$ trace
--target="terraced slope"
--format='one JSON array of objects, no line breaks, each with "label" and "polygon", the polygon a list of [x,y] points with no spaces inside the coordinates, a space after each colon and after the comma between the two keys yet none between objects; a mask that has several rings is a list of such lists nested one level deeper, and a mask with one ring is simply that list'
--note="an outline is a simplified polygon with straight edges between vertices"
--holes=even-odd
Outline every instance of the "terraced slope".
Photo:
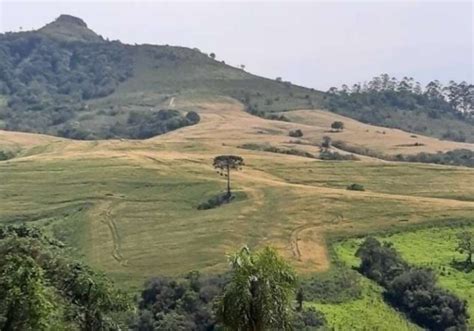
[{"label": "terraced slope", "polygon": [[[265,120],[244,112],[241,104],[229,98],[213,99],[187,99],[176,97],[172,103],[181,109],[198,111],[202,119],[200,123],[143,141],[125,140],[79,141],[9,132],[0,132],[0,148],[15,148],[18,157],[0,163],[0,221],[5,222],[28,221],[43,225],[78,251],[88,262],[109,273],[127,286],[134,287],[150,276],[158,274],[179,274],[195,269],[205,272],[218,272],[226,266],[225,254],[245,244],[253,246],[273,245],[303,273],[310,273],[328,268],[329,259],[325,238],[333,233],[353,235],[399,226],[408,226],[422,222],[472,218],[474,210],[474,169],[411,163],[393,163],[365,157],[358,161],[323,161],[311,158],[243,149],[238,147],[246,143],[268,144],[282,148],[295,148],[318,154],[319,148],[311,144],[319,142],[327,123],[342,117],[326,112],[315,112],[311,118],[304,111],[294,112],[295,119],[306,124]],[[224,189],[224,180],[213,171],[211,161],[216,154],[240,154],[247,163],[241,172],[233,174],[233,184],[241,197],[227,206],[198,212],[197,205]],[[391,153],[402,149],[393,146],[412,140],[409,134],[363,125],[343,117],[347,128],[344,133],[336,133],[340,139]],[[447,150],[463,147],[472,149],[473,145],[439,141],[431,138],[417,137],[427,150]],[[300,144],[290,143],[289,129],[301,128],[305,134]],[[352,183],[362,183],[366,192],[347,191],[346,186]],[[371,139],[376,131],[388,131],[376,140]]]}]

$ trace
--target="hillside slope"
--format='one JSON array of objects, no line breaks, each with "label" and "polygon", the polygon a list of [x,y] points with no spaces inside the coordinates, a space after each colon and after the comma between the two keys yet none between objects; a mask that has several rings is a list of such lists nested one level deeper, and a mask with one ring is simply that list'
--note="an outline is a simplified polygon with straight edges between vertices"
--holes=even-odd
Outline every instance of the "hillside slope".
[{"label": "hillside slope", "polygon": [[[266,110],[283,110],[317,104],[321,101],[322,93],[283,82],[279,82],[252,75],[241,69],[234,68],[216,60],[196,49],[166,46],[140,45],[135,46],[105,40],[87,27],[81,19],[63,14],[55,21],[36,31],[0,34],[0,125],[2,129],[43,133],[79,139],[98,139],[119,137],[132,138],[143,136],[129,124],[132,112],[135,119],[148,113],[168,108],[172,96],[229,96],[237,99],[246,100],[252,97],[253,106]],[[155,130],[158,135],[164,130]],[[164,124],[157,122],[156,127]],[[175,121],[183,121],[179,117]]]},{"label": "hillside slope", "polygon": [[[473,168],[386,162],[364,157],[359,161],[325,161],[299,156],[247,150],[238,147],[246,143],[268,144],[282,148],[302,149],[316,154],[319,148],[311,144],[311,140],[318,140],[322,130],[318,125],[289,123],[262,119],[244,112],[242,105],[228,98],[204,102],[178,98],[174,101],[177,107],[198,112],[202,119],[200,123],[147,140],[78,141],[48,137],[39,144],[32,145],[28,134],[2,132],[2,141],[21,147],[17,157],[0,163],[0,179],[2,183],[0,219],[4,222],[28,221],[45,227],[73,247],[91,263],[131,286],[139,284],[143,279],[156,274],[179,274],[195,269],[210,272],[220,270],[225,266],[224,254],[244,244],[252,246],[273,245],[303,273],[326,269],[329,264],[325,241],[327,234],[357,234],[423,222],[470,218],[474,209]],[[233,174],[233,186],[240,196],[235,202],[217,209],[198,211],[196,206],[225,188],[223,180],[215,174],[211,164],[212,158],[219,154],[237,154],[244,157],[246,165],[241,172]],[[348,137],[341,133],[341,139],[352,142],[367,131],[347,119],[341,118],[347,122]],[[302,127],[309,145],[289,143],[288,131]],[[364,184],[365,192],[347,191],[346,186],[352,183]],[[469,147],[473,145],[443,142],[441,149]],[[324,112],[316,112],[328,122],[342,117]],[[440,143],[435,139],[419,137],[428,147]],[[383,129],[370,126],[370,131]]]}]

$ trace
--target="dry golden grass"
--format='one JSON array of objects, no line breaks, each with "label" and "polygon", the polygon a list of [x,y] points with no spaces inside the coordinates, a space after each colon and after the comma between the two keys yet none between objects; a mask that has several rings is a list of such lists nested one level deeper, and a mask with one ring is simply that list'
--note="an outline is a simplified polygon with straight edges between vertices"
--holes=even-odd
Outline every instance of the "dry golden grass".
[{"label": "dry golden grass", "polygon": [[[312,141],[320,142],[325,135],[330,136],[333,141],[339,140],[348,143],[349,145],[362,146],[378,152],[390,155],[401,154],[414,154],[422,152],[435,153],[439,151],[443,152],[455,149],[465,148],[473,150],[474,146],[473,144],[446,141],[435,138],[410,133],[400,130],[381,127],[365,124],[349,118],[322,110],[298,110],[285,113],[285,116],[295,122],[304,124],[303,128],[304,132],[308,131],[308,138]],[[340,132],[331,132],[330,125],[335,121],[342,121],[346,128]],[[414,146],[415,142],[421,146]]]},{"label": "dry golden grass", "polygon": [[[208,271],[221,270],[225,265],[224,255],[244,244],[254,246],[273,245],[303,273],[326,269],[330,265],[325,240],[327,233],[358,234],[374,230],[428,221],[470,217],[474,211],[474,171],[469,168],[387,162],[363,157],[361,161],[333,162],[288,155],[246,150],[237,147],[247,143],[265,143],[273,146],[297,148],[317,155],[319,148],[315,145],[326,135],[388,154],[468,148],[473,149],[473,145],[450,142],[419,136],[415,140],[409,133],[366,125],[350,119],[322,111],[292,111],[286,116],[305,124],[265,120],[244,112],[241,104],[231,99],[196,102],[175,97],[174,104],[176,108],[197,110],[202,118],[201,123],[146,140],[75,141],[39,135],[0,131],[0,147],[13,147],[20,150],[20,157],[0,163],[0,174],[3,187],[0,219],[17,219],[19,215],[43,214],[54,207],[90,203],[91,207],[82,212],[71,226],[76,230],[67,238],[74,238],[89,262],[109,272],[120,280],[134,284],[147,277],[158,274],[175,274],[197,269]],[[244,171],[233,174],[234,187],[246,194],[247,199],[210,211],[196,211],[196,205],[222,188],[223,182],[214,172],[211,165],[212,157],[221,154],[239,154],[246,160]],[[303,129],[305,145],[290,143],[289,129]],[[342,120],[347,128],[341,133],[325,133],[334,120]],[[344,188],[355,181],[367,187],[365,192],[348,191]],[[401,148],[397,146],[418,141],[426,146]]]}]

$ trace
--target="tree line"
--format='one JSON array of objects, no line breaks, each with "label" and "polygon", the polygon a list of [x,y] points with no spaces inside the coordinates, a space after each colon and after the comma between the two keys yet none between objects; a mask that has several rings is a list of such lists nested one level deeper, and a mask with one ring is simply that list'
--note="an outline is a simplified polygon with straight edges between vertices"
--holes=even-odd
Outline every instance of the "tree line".
[{"label": "tree line", "polygon": [[408,77],[399,80],[386,74],[383,74],[367,82],[354,84],[353,86],[344,85],[340,88],[331,87],[325,97],[325,106],[331,111],[354,118],[362,122],[405,130],[457,141],[474,141],[472,126],[474,122],[474,86],[465,82],[459,83],[452,81],[446,86],[435,80],[423,87],[412,78]]},{"label": "tree line", "polygon": [[[353,84],[351,87],[343,83],[340,89],[332,86],[328,91],[329,94],[343,95],[359,94],[379,92],[390,92],[410,94],[423,97],[433,106],[437,104],[446,107],[445,101],[449,106],[450,110],[454,110],[466,115],[471,115],[474,111],[474,85],[468,83],[464,81],[458,83],[452,80],[445,86],[437,80],[431,81],[424,87],[412,77],[403,77],[400,81],[395,77],[391,77],[387,74],[382,74],[367,82]],[[421,102],[421,97],[416,100]]]},{"label": "tree line", "polygon": [[385,295],[389,303],[406,314],[410,319],[422,327],[432,330],[466,330],[469,317],[466,301],[443,289],[439,288],[436,284],[436,277],[432,270],[410,266],[399,254],[391,244],[387,242],[381,243],[373,237],[368,237],[360,246],[355,255],[361,259],[359,270],[362,274],[380,284],[385,290]]}]

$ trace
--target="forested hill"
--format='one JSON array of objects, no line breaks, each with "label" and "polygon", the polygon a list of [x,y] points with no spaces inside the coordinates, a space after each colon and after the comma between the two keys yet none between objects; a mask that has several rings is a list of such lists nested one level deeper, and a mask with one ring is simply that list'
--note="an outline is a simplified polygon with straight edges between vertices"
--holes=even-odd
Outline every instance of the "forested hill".
[{"label": "forested hill", "polygon": [[438,81],[432,81],[424,87],[412,78],[405,77],[400,81],[386,74],[382,74],[368,82],[355,84],[351,87],[344,85],[339,89],[331,88],[328,92],[325,99],[325,105],[329,110],[358,120],[365,123],[389,127],[436,137],[443,139],[464,142],[474,142],[474,86],[465,82],[458,83],[451,81],[448,86],[444,86]]},{"label": "forested hill", "polygon": [[[292,108],[305,108],[320,104],[322,93],[293,85],[280,79],[272,80],[249,74],[244,70],[245,66],[233,67],[217,60],[215,54],[205,54],[198,50],[180,47],[144,45],[127,45],[117,41],[106,40],[88,28],[81,19],[67,15],[61,15],[58,19],[35,31],[0,34],[0,129],[44,133],[79,139],[91,139],[120,137],[133,138],[144,138],[194,123],[179,108],[170,113],[168,107],[175,96],[211,97],[220,96],[230,96],[243,101],[252,99],[252,106],[264,110],[284,110]],[[161,110],[161,115],[154,114]]]},{"label": "forested hill", "polygon": [[251,114],[271,119],[288,120],[284,115],[271,113],[297,109],[324,108],[367,123],[401,129],[450,140],[474,142],[474,122],[471,115],[474,93],[472,85],[453,83],[445,89],[437,82],[432,82],[424,89],[411,79],[396,80],[385,75],[376,78],[367,84],[356,84],[351,88],[344,86],[339,90],[333,88],[326,93],[294,85],[280,77],[269,79],[247,73],[244,65],[229,66],[214,53],[206,54],[197,49],[170,46],[140,45],[127,45],[117,41],[109,41],[88,28],[87,24],[79,18],[62,14],[58,19],[35,31],[0,34],[0,129],[48,134],[77,139],[146,138],[199,122],[199,116],[190,109],[177,109],[172,100],[203,98],[211,101],[222,95],[240,100]]}]

